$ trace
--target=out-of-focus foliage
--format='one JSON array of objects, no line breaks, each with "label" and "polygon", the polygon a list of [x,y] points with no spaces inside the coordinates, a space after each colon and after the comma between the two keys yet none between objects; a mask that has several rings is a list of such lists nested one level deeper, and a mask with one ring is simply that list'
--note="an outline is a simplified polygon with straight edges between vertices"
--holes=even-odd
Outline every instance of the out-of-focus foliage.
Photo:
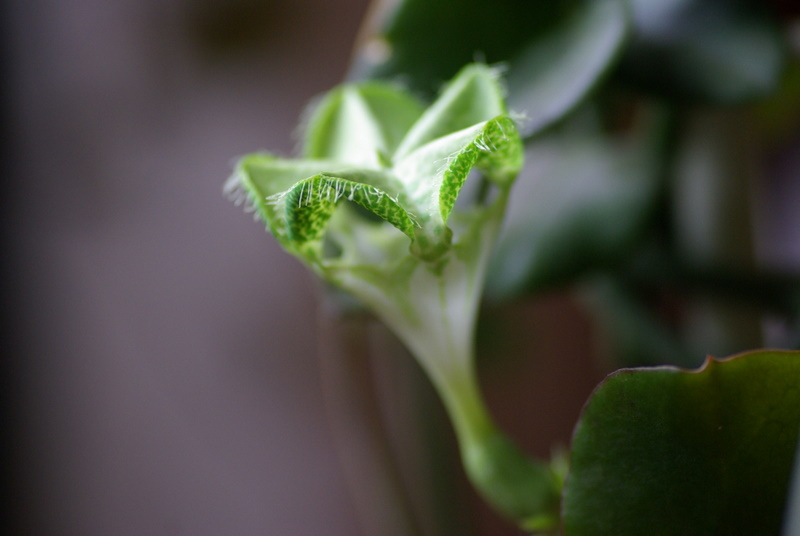
[{"label": "out-of-focus foliage", "polygon": [[738,0],[631,0],[634,20],[634,34],[622,60],[621,73],[624,79],[637,87],[661,97],[691,102],[732,103],[767,95],[776,87],[783,67],[785,51],[778,28],[760,3]]},{"label": "out-of-focus foliage", "polygon": [[407,0],[397,3],[357,59],[355,75],[380,78],[399,78],[415,90],[430,94],[462,66],[478,58],[489,63],[503,62],[508,66],[509,102],[512,111],[523,112],[528,116],[526,132],[533,133],[559,119],[582,99],[612,64],[620,51],[628,31],[628,16],[624,0],[569,0],[558,2],[518,0],[498,0],[489,4],[479,0],[445,0],[434,2],[422,0]]}]

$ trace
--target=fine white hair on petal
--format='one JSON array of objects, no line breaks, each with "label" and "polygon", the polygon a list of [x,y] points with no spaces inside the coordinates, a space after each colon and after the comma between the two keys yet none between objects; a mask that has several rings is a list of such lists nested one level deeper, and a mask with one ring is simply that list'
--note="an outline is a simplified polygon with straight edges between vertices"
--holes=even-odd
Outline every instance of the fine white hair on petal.
[{"label": "fine white hair on petal", "polygon": [[[243,206],[245,213],[256,213],[256,204],[250,192],[245,188],[241,171],[237,170],[228,178],[223,187],[223,195],[237,206]],[[257,219],[257,215],[253,216]]]},{"label": "fine white hair on petal", "polygon": [[509,65],[506,63],[496,63],[487,67],[494,78],[499,87],[501,94],[505,100],[508,96],[508,90],[506,82],[506,74],[509,69]]},{"label": "fine white hair on petal", "polygon": [[480,151],[485,152],[492,152],[493,149],[490,146],[487,139],[483,135],[475,140],[474,144]]},{"label": "fine white hair on petal", "polygon": [[344,195],[347,188],[347,185],[340,182],[336,182],[334,190],[334,197],[333,201],[336,205],[339,201]]},{"label": "fine white hair on petal", "polygon": [[223,186],[223,195],[228,199],[239,205],[241,202],[240,197],[244,192],[244,188],[242,182],[242,172],[238,169],[228,177]]},{"label": "fine white hair on petal", "polygon": [[289,191],[280,192],[269,196],[265,198],[265,202],[270,205],[276,206],[284,203]]}]

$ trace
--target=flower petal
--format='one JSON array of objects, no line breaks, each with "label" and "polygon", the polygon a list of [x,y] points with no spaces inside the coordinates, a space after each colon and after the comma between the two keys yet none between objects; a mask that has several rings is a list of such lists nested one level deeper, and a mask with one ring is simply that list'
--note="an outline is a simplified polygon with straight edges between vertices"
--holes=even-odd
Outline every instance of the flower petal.
[{"label": "flower petal", "polygon": [[389,192],[372,184],[326,174],[320,174],[298,182],[289,190],[274,197],[271,201],[284,206],[288,238],[296,249],[312,259],[320,260],[321,244],[328,222],[337,206],[342,201],[347,200],[365,209],[399,229],[413,241],[415,237],[416,225],[412,217]]},{"label": "flower petal", "polygon": [[246,203],[249,209],[254,210],[270,231],[282,244],[286,245],[287,235],[283,210],[273,202],[267,202],[269,198],[288,190],[299,181],[325,172],[333,173],[352,167],[338,162],[322,160],[283,159],[264,154],[250,154],[240,160],[234,172],[225,185],[225,194],[238,203]]},{"label": "flower petal", "polygon": [[497,70],[482,64],[473,64],[462,69],[443,91],[439,97],[424,113],[411,128],[396,151],[395,160],[403,159],[415,150],[435,139],[491,119],[506,112],[503,90],[499,82]]},{"label": "flower petal", "polygon": [[501,116],[438,139],[421,147],[396,164],[395,171],[408,192],[409,202],[417,207],[420,224],[434,229],[444,227],[470,171],[477,166],[488,179],[504,187],[509,186],[522,167],[523,150],[518,131],[513,121],[508,116]]},{"label": "flower petal", "polygon": [[360,166],[375,168],[382,167],[394,152],[405,134],[422,113],[423,107],[418,101],[406,93],[388,84],[372,82],[368,83],[345,85],[328,93],[314,111],[308,123],[304,148],[304,156],[317,159],[332,159]]}]

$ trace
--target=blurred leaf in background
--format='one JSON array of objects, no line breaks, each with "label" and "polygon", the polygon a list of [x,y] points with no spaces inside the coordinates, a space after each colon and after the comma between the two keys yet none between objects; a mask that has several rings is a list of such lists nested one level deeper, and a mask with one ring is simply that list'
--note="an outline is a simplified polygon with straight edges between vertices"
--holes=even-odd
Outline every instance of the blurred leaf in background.
[{"label": "blurred leaf in background", "polygon": [[490,270],[488,291],[494,299],[512,297],[564,284],[584,275],[589,271],[612,267],[625,257],[641,238],[656,206],[659,189],[656,148],[651,140],[642,136],[631,136],[627,139],[613,139],[587,129],[549,134],[529,146],[527,158],[529,165],[517,185],[509,210],[506,227]]},{"label": "blurred leaf in background", "polygon": [[636,87],[661,97],[683,101],[727,104],[740,102],[767,95],[775,89],[779,82],[786,58],[785,42],[779,27],[761,3],[742,0],[631,0],[635,28],[633,38],[624,55],[621,67],[622,77]]},{"label": "blurred leaf in background", "polygon": [[488,63],[507,62],[510,109],[527,114],[528,123],[523,127],[528,135],[556,121],[580,102],[613,63],[621,49],[628,31],[627,11],[623,0],[570,0],[559,2],[520,0],[498,0],[490,4],[477,0],[445,0],[434,2],[406,0],[390,7],[390,11],[374,22],[354,66],[353,77],[399,78],[416,91],[431,94],[463,65],[479,59]]}]

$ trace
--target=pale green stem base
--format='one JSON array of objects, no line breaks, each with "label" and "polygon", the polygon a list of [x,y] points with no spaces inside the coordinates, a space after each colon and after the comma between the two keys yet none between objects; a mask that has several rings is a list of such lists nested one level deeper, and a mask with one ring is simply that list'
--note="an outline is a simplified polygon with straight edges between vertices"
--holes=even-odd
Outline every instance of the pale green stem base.
[{"label": "pale green stem base", "polygon": [[352,293],[371,308],[399,338],[415,357],[437,390],[454,425],[466,473],[480,495],[499,512],[527,530],[550,529],[558,524],[559,480],[547,466],[530,459],[496,428],[482,398],[474,367],[474,330],[489,252],[501,223],[508,192],[502,192],[497,200],[480,217],[472,220],[469,228],[442,263],[433,266],[415,259],[404,265],[382,284],[373,283],[349,270],[336,274],[336,284]]}]

